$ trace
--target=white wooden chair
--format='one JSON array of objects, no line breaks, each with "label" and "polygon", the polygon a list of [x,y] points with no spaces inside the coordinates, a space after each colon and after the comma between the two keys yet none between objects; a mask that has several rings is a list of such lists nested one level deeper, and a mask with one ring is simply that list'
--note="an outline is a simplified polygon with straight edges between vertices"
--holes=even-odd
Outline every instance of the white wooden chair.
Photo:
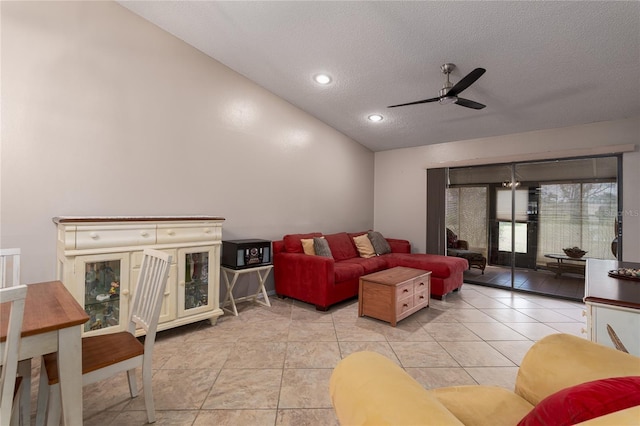
[{"label": "white wooden chair", "polygon": [[27,285],[16,285],[16,286],[0,289],[0,303],[10,302],[11,305],[7,330],[6,340],[0,344],[0,350],[2,357],[2,371],[0,375],[0,424],[4,425],[8,424],[15,425],[19,424],[20,411],[16,408],[19,404],[20,398],[21,378],[18,377],[18,355],[20,347],[21,334],[25,302],[27,291]]},{"label": "white wooden chair", "polygon": [[[139,277],[134,291],[127,331],[82,338],[82,362],[83,386],[95,383],[121,372],[127,372],[131,398],[138,395],[135,372],[137,367],[142,367],[143,386],[147,415],[149,423],[155,422],[155,412],[152,389],[152,355],[159,316],[169,272],[171,256],[161,251],[146,249],[143,254]],[[58,382],[57,353],[43,356],[42,368],[38,395],[38,407],[35,425],[43,425],[46,416],[47,424],[60,425],[60,387]],[[137,327],[142,328],[146,334],[144,345],[135,337]]]},{"label": "white wooden chair", "polygon": [[[8,249],[0,249],[0,288],[6,288],[20,285],[20,264],[21,248],[10,248]],[[30,425],[31,375],[31,359],[23,360],[18,363],[18,375],[22,377],[22,396],[21,394],[20,424],[26,425]]]}]

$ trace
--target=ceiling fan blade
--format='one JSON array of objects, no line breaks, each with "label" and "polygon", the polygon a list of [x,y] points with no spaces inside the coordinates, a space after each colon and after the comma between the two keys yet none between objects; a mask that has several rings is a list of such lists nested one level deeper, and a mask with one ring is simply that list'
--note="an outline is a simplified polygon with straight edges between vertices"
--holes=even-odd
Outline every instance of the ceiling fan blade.
[{"label": "ceiling fan blade", "polygon": [[486,107],[486,105],[481,104],[477,102],[462,98],[458,98],[456,102],[455,103],[462,106],[469,108],[478,110]]},{"label": "ceiling fan blade", "polygon": [[487,71],[483,68],[476,68],[468,74],[461,80],[457,83],[447,92],[446,96],[456,96],[467,88],[483,75]]},{"label": "ceiling fan blade", "polygon": [[436,98],[431,98],[423,100],[407,103],[389,106],[386,108],[391,108],[403,106],[419,104],[434,102],[438,101],[441,98],[437,97],[434,97]]}]

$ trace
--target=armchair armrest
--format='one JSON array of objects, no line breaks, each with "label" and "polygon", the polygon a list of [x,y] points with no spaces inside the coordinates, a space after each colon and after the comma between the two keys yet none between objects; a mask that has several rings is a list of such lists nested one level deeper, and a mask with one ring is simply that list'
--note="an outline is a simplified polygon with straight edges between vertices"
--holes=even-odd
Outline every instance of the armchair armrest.
[{"label": "armchair armrest", "polygon": [[463,425],[460,421],[441,403],[408,374],[386,357],[374,352],[363,351],[354,353],[341,360],[334,370],[330,379],[330,397],[340,424],[347,425],[415,425],[423,424],[446,425]]},{"label": "armchair armrest", "polygon": [[302,253],[288,253],[280,252],[273,255],[275,289],[277,294],[296,298],[300,300],[314,302],[314,300],[322,300],[326,296],[327,288],[327,283],[333,283],[335,279],[333,258],[318,256],[307,255]]}]

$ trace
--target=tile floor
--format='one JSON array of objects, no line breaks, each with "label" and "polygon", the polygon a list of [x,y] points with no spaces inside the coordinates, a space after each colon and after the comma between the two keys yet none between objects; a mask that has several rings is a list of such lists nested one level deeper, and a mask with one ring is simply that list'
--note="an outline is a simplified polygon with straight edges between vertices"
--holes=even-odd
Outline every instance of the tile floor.
[{"label": "tile floor", "polygon": [[[564,332],[582,336],[581,331],[585,324],[583,303],[466,284],[460,292],[447,296],[445,301],[431,300],[431,306],[398,323],[396,328],[375,319],[357,316],[357,299],[342,303],[325,312],[319,312],[311,305],[296,301],[271,297],[272,307],[268,308],[249,302],[238,304],[240,316],[224,315],[215,326],[202,322],[159,333],[154,350],[154,392],[158,425],[338,425],[328,394],[328,383],[333,368],[340,359],[355,351],[370,350],[382,353],[400,365],[426,388],[468,384],[490,384],[512,389],[519,363],[533,342],[551,333]],[[142,425],[146,423],[143,398],[130,399],[125,375],[121,375],[84,389],[84,425]]]}]

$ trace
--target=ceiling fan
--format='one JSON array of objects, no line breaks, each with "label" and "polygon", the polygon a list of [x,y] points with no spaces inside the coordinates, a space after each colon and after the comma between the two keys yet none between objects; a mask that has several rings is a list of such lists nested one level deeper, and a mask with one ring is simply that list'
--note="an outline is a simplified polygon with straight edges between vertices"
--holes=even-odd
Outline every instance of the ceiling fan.
[{"label": "ceiling fan", "polygon": [[449,75],[456,65],[450,63],[446,63],[441,66],[441,70],[446,77],[445,83],[443,87],[439,92],[440,96],[413,102],[389,106],[387,108],[393,108],[403,106],[434,102],[438,101],[442,105],[454,103],[469,108],[478,110],[485,108],[485,105],[474,101],[458,97],[458,95],[482,76],[487,71],[483,68],[476,68],[464,77],[464,78],[453,86],[449,80]]}]

